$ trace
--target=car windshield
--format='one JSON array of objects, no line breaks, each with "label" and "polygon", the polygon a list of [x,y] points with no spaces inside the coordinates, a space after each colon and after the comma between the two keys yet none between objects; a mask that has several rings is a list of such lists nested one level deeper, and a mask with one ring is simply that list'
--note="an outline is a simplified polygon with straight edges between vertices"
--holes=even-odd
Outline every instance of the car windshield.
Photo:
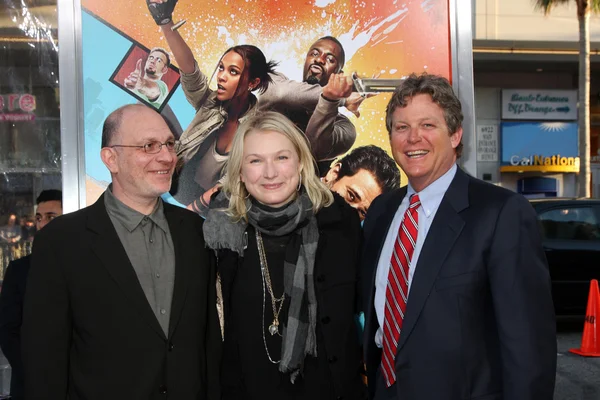
[{"label": "car windshield", "polygon": [[539,219],[543,237],[547,239],[576,240],[600,240],[600,225],[594,209],[590,207],[566,207],[549,210],[540,213]]}]

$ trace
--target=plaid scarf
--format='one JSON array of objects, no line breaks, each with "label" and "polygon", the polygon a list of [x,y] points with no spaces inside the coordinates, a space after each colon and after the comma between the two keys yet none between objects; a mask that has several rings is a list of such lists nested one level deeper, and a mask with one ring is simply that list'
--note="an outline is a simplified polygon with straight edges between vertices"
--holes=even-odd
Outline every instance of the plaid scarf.
[{"label": "plaid scarf", "polygon": [[[302,372],[306,355],[317,356],[316,326],[317,305],[314,281],[314,264],[319,236],[317,222],[312,210],[312,203],[306,192],[302,191],[292,203],[279,209],[267,209],[253,205],[249,198],[246,202],[248,221],[255,229],[267,235],[276,236],[295,234],[288,246],[299,246],[298,250],[290,252],[286,251],[286,254],[297,254],[296,259],[286,257],[284,263],[284,290],[290,301],[287,322],[283,330],[281,361],[279,365],[280,372],[289,374],[292,384]],[[243,256],[244,240],[247,225],[243,220],[235,223],[223,212],[229,201],[221,191],[210,203],[210,209],[203,227],[205,240],[208,247],[214,249],[230,249]]]}]

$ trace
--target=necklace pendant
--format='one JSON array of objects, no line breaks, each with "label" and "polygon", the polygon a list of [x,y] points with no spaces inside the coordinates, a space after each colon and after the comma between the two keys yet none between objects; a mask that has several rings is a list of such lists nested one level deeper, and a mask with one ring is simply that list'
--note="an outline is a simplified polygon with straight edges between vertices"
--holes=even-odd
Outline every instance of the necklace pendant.
[{"label": "necklace pendant", "polygon": [[269,332],[272,336],[279,333],[278,324],[274,321],[272,322],[274,323],[269,326]]}]

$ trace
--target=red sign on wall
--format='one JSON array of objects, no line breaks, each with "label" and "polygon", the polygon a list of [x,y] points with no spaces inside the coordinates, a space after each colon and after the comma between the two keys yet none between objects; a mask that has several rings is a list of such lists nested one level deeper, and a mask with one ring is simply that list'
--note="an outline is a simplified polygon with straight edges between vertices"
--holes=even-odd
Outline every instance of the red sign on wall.
[{"label": "red sign on wall", "polygon": [[14,122],[21,121],[31,121],[35,120],[35,116],[33,113],[36,108],[36,101],[35,96],[29,94],[9,94],[5,95],[0,95],[0,121],[10,121]]}]

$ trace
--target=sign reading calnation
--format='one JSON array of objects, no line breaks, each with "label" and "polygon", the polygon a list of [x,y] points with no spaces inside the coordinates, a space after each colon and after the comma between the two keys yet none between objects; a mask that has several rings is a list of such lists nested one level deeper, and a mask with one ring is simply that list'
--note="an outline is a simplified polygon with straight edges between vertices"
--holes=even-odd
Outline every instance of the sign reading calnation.
[{"label": "sign reading calnation", "polygon": [[526,90],[513,90],[502,90],[502,119],[525,120],[577,120],[577,90],[538,90],[534,89]]}]

